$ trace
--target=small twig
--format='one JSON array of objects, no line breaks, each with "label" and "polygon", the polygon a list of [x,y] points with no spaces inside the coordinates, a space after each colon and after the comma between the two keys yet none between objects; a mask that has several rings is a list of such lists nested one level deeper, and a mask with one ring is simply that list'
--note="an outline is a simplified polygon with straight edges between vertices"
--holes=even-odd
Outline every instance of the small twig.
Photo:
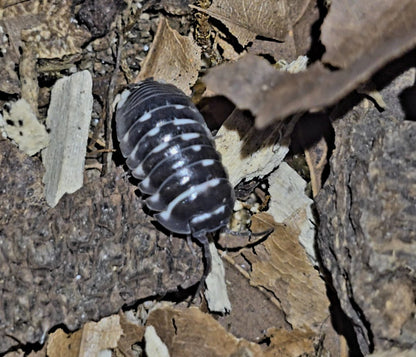
[{"label": "small twig", "polygon": [[86,156],[86,158],[96,158],[96,155],[102,153],[114,152],[117,150],[113,149],[98,149],[100,150],[96,150],[89,152]]},{"label": "small twig", "polygon": [[105,148],[105,146],[106,146],[104,141],[98,138],[94,137],[95,131],[94,132],[94,133],[88,135],[89,138],[91,142],[90,143],[88,147],[89,150],[93,150],[94,149],[94,145],[97,144],[101,147]]},{"label": "small twig", "polygon": [[111,77],[109,86],[108,90],[107,99],[105,105],[105,119],[106,124],[105,131],[105,140],[107,145],[106,149],[109,150],[104,154],[103,175],[104,175],[111,170],[112,164],[112,154],[113,150],[112,133],[112,128],[111,121],[112,123],[113,112],[112,103],[114,99],[114,93],[117,79],[120,69],[119,70],[120,64],[124,38],[122,31],[117,30],[116,32],[118,36],[118,42],[116,60],[114,71]]}]

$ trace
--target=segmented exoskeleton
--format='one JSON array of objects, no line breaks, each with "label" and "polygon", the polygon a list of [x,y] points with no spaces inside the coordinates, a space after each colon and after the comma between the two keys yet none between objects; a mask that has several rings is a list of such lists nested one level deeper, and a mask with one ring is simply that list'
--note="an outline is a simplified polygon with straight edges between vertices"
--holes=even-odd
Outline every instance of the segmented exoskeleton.
[{"label": "segmented exoskeleton", "polygon": [[202,116],[187,96],[175,86],[151,80],[146,80],[133,86],[127,91],[123,92],[117,107],[116,118],[117,136],[120,143],[120,149],[133,176],[141,180],[139,187],[142,193],[149,196],[146,200],[147,207],[156,212],[153,216],[166,228],[174,233],[190,236],[196,239],[204,246],[205,256],[210,270],[210,259],[207,234],[218,230],[227,224],[231,215],[234,203],[234,190],[228,179],[226,172],[215,149],[213,138]]}]

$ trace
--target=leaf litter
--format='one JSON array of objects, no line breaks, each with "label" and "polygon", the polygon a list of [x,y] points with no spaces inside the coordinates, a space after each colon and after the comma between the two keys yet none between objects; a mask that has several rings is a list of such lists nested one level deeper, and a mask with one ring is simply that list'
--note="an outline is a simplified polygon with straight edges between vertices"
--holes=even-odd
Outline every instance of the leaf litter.
[{"label": "leaf litter", "polygon": [[[85,18],[96,2],[86,1],[83,9],[66,1],[58,8],[54,1],[14,2],[1,4],[2,55],[2,103],[11,102],[13,95],[21,95],[30,103],[41,120],[45,118],[38,87],[56,79],[73,71],[91,70],[97,96],[106,99],[105,81],[112,79],[117,92],[127,84],[150,76],[173,83],[189,94],[199,78],[206,84],[207,103],[215,103],[215,95],[224,95],[236,106],[219,131],[217,141],[234,185],[267,177],[284,160],[290,149],[291,131],[302,113],[323,109],[334,104],[367,80],[386,63],[415,47],[415,4],[410,0],[397,4],[381,0],[374,4],[343,0],[332,2],[328,10],[312,0],[258,2],[222,0],[188,2],[167,0],[160,4],[129,0],[122,6],[113,8],[108,26],[98,26],[96,20],[89,22]],[[285,218],[258,213],[250,219],[253,233],[275,229],[269,236],[250,245],[251,239],[245,240],[246,246],[223,251],[227,275],[252,285],[244,290],[234,289],[230,295],[233,312],[216,320],[210,314],[194,307],[158,305],[137,308],[106,317],[122,308],[121,299],[114,299],[106,314],[92,315],[88,319],[104,318],[97,323],[87,322],[81,330],[67,333],[60,329],[50,334],[38,356],[57,356],[63,351],[75,356],[106,350],[116,355],[135,356],[148,349],[146,336],[155,336],[171,356],[216,355],[295,356],[346,355],[345,341],[330,323],[329,303],[324,282],[316,268],[312,234],[307,244],[300,238],[303,225],[312,220],[303,205]],[[92,115],[99,124],[91,127],[88,158],[99,171],[102,166],[102,155],[109,146],[105,110],[113,104],[105,100],[95,101]],[[282,63],[290,63],[316,46],[317,35],[312,28],[322,21],[320,38],[326,49],[320,62],[316,57],[306,70],[294,73],[278,71]],[[305,155],[312,174],[314,196],[319,192],[326,146],[322,143],[313,150],[305,148]],[[41,59],[43,67],[57,59],[61,66],[60,71],[40,72]],[[251,325],[248,310],[255,317],[272,311],[277,320],[263,318]],[[244,205],[253,215],[262,205],[252,202],[252,192]],[[203,27],[206,47],[194,39]],[[0,350],[4,352],[16,343],[6,339]],[[292,197],[304,203],[305,193],[301,190]],[[279,193],[273,193],[274,205],[279,205]],[[17,347],[23,347],[28,340],[23,337]],[[208,15],[203,24],[198,12]],[[18,74],[15,66],[27,63]],[[165,10],[163,18],[158,12],[161,6]],[[284,212],[292,209],[288,206],[279,207]],[[32,25],[24,27],[23,17]],[[89,171],[89,180],[98,177]],[[247,297],[254,290],[254,301]],[[114,57],[121,48],[119,61]],[[266,149],[266,156],[258,154]],[[81,24],[90,23],[88,29]],[[149,290],[148,299],[154,297]]]}]

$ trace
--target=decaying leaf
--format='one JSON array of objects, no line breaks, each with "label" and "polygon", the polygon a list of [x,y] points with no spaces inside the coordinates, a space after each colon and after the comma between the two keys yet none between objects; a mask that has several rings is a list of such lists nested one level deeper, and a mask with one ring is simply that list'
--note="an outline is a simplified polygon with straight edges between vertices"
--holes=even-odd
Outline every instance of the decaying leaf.
[{"label": "decaying leaf", "polygon": [[[263,59],[250,55],[245,56],[235,63],[223,65],[211,70],[204,78],[208,89],[218,94],[225,95],[230,99],[241,109],[249,109],[256,117],[256,127],[263,128],[276,121],[295,113],[331,105],[349,93],[366,80],[388,61],[400,55],[407,47],[400,46],[394,47],[394,41],[390,41],[390,49],[384,53],[386,47],[378,47],[372,57],[364,56],[360,58],[345,70],[331,72],[318,62],[310,66],[307,71],[293,74],[280,72],[276,70]],[[406,45],[414,44],[409,40]],[[416,35],[413,40],[416,44]]]},{"label": "decaying leaf", "polygon": [[198,8],[199,11],[204,12],[224,23],[243,46],[252,41],[258,35],[279,40],[284,40],[287,32],[287,9],[285,0],[272,0],[262,1],[261,3],[248,0],[214,0],[209,9],[204,9]]},{"label": "decaying leaf", "polygon": [[[90,39],[90,33],[71,20],[72,12],[72,1],[67,0],[59,1],[45,1],[23,2],[15,6],[15,12],[18,20],[21,12],[26,13],[36,25],[28,27],[27,23],[21,31],[21,37],[24,42],[28,43],[35,48],[38,58],[60,58],[81,52],[81,46]],[[35,18],[40,19],[39,23],[35,22]]]},{"label": "decaying leaf", "polygon": [[61,329],[59,329],[54,332],[48,336],[47,347],[47,353],[48,357],[56,357],[64,355],[68,357],[80,357],[80,348],[82,337],[82,330],[79,330],[71,334],[71,333],[67,334]]},{"label": "decaying leaf", "polygon": [[229,333],[211,316],[202,312],[198,309],[192,307],[186,310],[181,310],[168,307],[169,308],[158,309],[151,312],[146,325],[154,327],[157,334],[167,347],[171,356],[180,356],[184,357],[197,355],[203,357],[240,355],[245,352],[251,355],[261,357],[263,354],[260,346],[256,344],[243,339],[239,339]]},{"label": "decaying leaf", "polygon": [[310,47],[311,41],[311,26],[318,18],[319,14],[316,2],[312,0],[301,0],[293,1],[281,0],[277,1],[269,0],[260,2],[233,0],[214,0],[211,6],[207,9],[191,6],[209,15],[225,24],[241,45],[245,46],[251,42],[254,44],[246,49],[251,53],[272,55],[277,60],[281,59],[292,60],[297,56],[306,53]]},{"label": "decaying leaf", "polygon": [[323,61],[339,68],[346,68],[362,57],[366,57],[376,59],[375,56],[385,57],[384,63],[411,48],[416,44],[416,2],[412,0],[402,0],[398,2],[387,0],[362,1],[358,0],[338,0],[332,2],[329,12],[322,26],[322,41],[326,48],[326,52],[323,57]]},{"label": "decaying leaf", "polygon": [[214,0],[211,6],[207,9],[198,8],[198,10],[206,13],[224,23],[238,40],[243,47],[253,40],[258,35],[268,38],[283,41],[285,40],[291,20],[295,20],[296,15],[295,12],[300,9],[303,10],[301,3],[305,3],[305,0],[301,0],[294,4],[288,5],[286,0],[277,0],[279,1],[270,0],[259,2],[255,2],[247,0]]},{"label": "decaying leaf", "polygon": [[268,179],[271,198],[269,205],[268,213],[273,216],[275,222],[285,224],[298,232],[298,240],[305,250],[308,257],[314,265],[318,265],[315,250],[316,223],[312,210],[313,201],[306,195],[305,191],[307,183],[297,172],[290,167],[287,163],[283,162],[276,171],[271,174]]},{"label": "decaying leaf", "polygon": [[123,333],[118,342],[117,348],[124,356],[129,357],[134,357],[132,350],[132,346],[138,342],[142,341],[144,334],[145,328],[135,319],[131,318],[131,312],[122,312],[121,310],[119,314],[120,318],[120,323]]},{"label": "decaying leaf", "polygon": [[33,155],[35,154],[48,145],[49,137],[45,127],[39,123],[31,107],[24,99],[21,99],[9,105],[9,110],[3,110],[4,128],[8,136],[16,142],[21,150],[29,155]]},{"label": "decaying leaf", "polygon": [[59,329],[49,336],[47,346],[47,353],[48,357],[55,357],[66,356],[70,357],[87,356],[97,356],[104,351],[116,348],[123,333],[120,323],[120,319],[119,315],[115,315],[101,319],[99,322],[87,322],[82,329],[70,334],[65,333],[62,329]]},{"label": "decaying leaf", "polygon": [[126,357],[133,357],[132,345],[142,340],[144,335],[145,327],[129,320],[123,312],[118,313],[120,314],[104,318],[97,323],[91,322],[87,323],[83,328],[71,333],[65,333],[62,329],[58,329],[49,335],[46,344],[48,357],[61,357],[59,356],[74,357],[95,355],[103,350],[114,349]]},{"label": "decaying leaf", "polygon": [[[222,51],[222,58],[225,60],[230,61],[234,61],[236,60],[243,55],[242,53],[238,53],[230,43],[225,40],[218,34],[221,31],[218,29],[216,29],[217,34],[214,40],[214,46],[220,47]],[[245,53],[245,51],[242,52]]]},{"label": "decaying leaf", "polygon": [[303,331],[297,329],[290,331],[282,329],[271,328],[266,332],[271,341],[269,345],[264,352],[265,357],[271,357],[275,356],[284,357],[296,357],[307,354],[313,356],[315,351],[314,344],[314,340],[316,337],[316,333],[310,330]]},{"label": "decaying leaf", "polygon": [[235,109],[224,123],[218,132],[216,138],[216,148],[220,152],[224,166],[226,166],[230,181],[235,186],[243,179],[250,180],[256,177],[263,177],[267,175],[281,163],[289,150],[290,140],[288,136],[281,137],[281,132],[290,133],[290,130],[285,131],[282,123],[277,123],[273,128],[266,130],[259,130],[254,127],[252,120],[242,111]]},{"label": "decaying leaf", "polygon": [[299,231],[295,228],[287,225],[276,224],[271,216],[265,213],[261,213],[253,217],[252,230],[261,231],[273,227],[274,231],[262,244],[255,247],[255,253],[248,251],[243,254],[253,267],[250,275],[251,283],[256,286],[261,286],[272,292],[281,303],[282,308],[286,315],[287,320],[293,328],[303,329],[307,328],[319,333],[321,326],[329,316],[328,306],[329,302],[326,293],[325,284],[311,264],[298,240]]},{"label": "decaying leaf", "polygon": [[142,68],[136,80],[137,81],[152,77],[156,80],[162,80],[175,85],[184,91],[188,95],[191,93],[190,88],[196,82],[201,65],[201,51],[191,38],[180,35],[176,30],[171,29],[166,19],[161,17],[154,41],[146,58],[143,63]]},{"label": "decaying leaf", "polygon": [[227,286],[227,290],[231,301],[233,309],[230,314],[222,316],[217,316],[217,320],[225,327],[227,331],[235,336],[241,337],[251,341],[262,341],[265,337],[265,331],[271,327],[279,328],[290,330],[290,325],[286,322],[284,313],[281,309],[278,301],[264,290],[250,285],[248,272],[249,265],[245,259],[239,254],[235,253],[233,258],[232,253],[228,252],[223,258],[226,270]]},{"label": "decaying leaf", "polygon": [[[366,8],[360,8],[362,2],[357,2],[348,14],[337,15],[336,6],[333,17],[360,17],[360,24],[365,24],[354,30],[355,38],[361,38],[369,37],[364,41],[351,41],[351,35],[348,31],[344,31],[346,20],[327,18],[324,23],[323,31],[330,32],[332,23],[336,23],[340,37],[334,38],[326,34],[322,39],[335,47],[323,59],[334,65],[345,67],[345,69],[331,72],[318,62],[314,64],[305,72],[291,75],[286,73],[273,73],[272,68],[267,62],[259,58],[251,56],[246,56],[233,64],[226,64],[211,70],[205,78],[208,88],[231,99],[241,109],[249,109],[256,117],[256,126],[262,128],[293,113],[300,112],[314,108],[321,108],[333,104],[366,80],[388,62],[414,47],[416,43],[416,23],[414,19],[416,15],[416,3],[409,0],[397,7],[390,2],[378,0],[383,10],[378,11],[369,20],[364,16]],[[341,9],[347,8],[350,2],[344,1]],[[389,10],[390,14],[384,18],[380,16]],[[353,55],[346,55],[351,52],[358,53]],[[370,3],[365,6],[377,6]],[[369,28],[374,29],[371,33]],[[343,48],[340,44],[344,43]]]},{"label": "decaying leaf", "polygon": [[294,1],[292,0],[287,2],[288,12],[288,32],[283,42],[278,42],[261,37],[257,37],[253,42],[251,46],[247,48],[248,52],[252,54],[267,55],[272,56],[276,62],[282,59],[288,61],[292,61],[300,55],[304,55],[311,49],[312,39],[312,33],[311,29],[314,24],[319,18],[319,11],[316,1],[312,0],[302,0]]},{"label": "decaying leaf", "polygon": [[281,72],[274,68],[265,60],[259,57],[251,55],[246,55],[236,62],[219,66],[210,70],[204,78],[208,90],[219,95],[224,95],[236,104],[239,109],[247,109],[256,115],[264,104],[264,96],[279,80],[287,74]]}]

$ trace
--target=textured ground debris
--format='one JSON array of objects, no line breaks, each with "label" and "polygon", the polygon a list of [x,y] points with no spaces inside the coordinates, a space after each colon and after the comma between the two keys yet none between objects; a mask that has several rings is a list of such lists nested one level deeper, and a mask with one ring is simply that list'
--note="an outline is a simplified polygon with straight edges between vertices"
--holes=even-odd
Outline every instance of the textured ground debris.
[{"label": "textured ground debris", "polygon": [[[415,160],[414,135],[415,69],[414,52],[403,55],[416,46],[415,1],[301,0],[291,1],[193,0],[66,0],[0,1],[0,106],[4,108],[0,117],[0,283],[0,354],[11,350],[8,356],[79,356],[99,353],[133,357],[157,352],[172,356],[339,356],[372,354],[376,356],[412,356],[416,347],[415,309]],[[144,210],[134,182],[126,175],[112,139],[112,113],[115,96],[127,85],[150,75],[175,84],[192,96],[217,134],[216,145],[222,153],[239,200],[232,222],[234,229],[274,232],[268,235],[238,237],[223,234],[217,246],[225,268],[225,283],[232,313],[220,316],[207,313],[207,305],[197,297],[193,303],[201,308],[152,301],[159,295],[183,301],[181,290],[199,282],[203,266],[199,247],[167,236]],[[86,70],[91,72],[93,100],[83,188],[65,196],[51,210],[44,197],[41,149],[48,143],[45,124],[53,85],[62,77]],[[307,63],[306,71],[293,73],[286,68]],[[23,102],[24,110],[12,111]],[[310,197],[315,197],[316,212]]]},{"label": "textured ground debris", "polygon": [[123,172],[120,168],[97,182],[91,182],[73,195],[65,195],[54,209],[49,209],[43,197],[43,188],[41,184],[42,170],[40,160],[29,158],[7,141],[1,140],[1,167],[0,182],[2,187],[1,204],[1,280],[3,286],[0,317],[2,323],[0,331],[0,349],[4,351],[18,343],[37,342],[53,326],[64,323],[69,329],[76,329],[89,320],[96,319],[118,311],[125,304],[130,304],[141,298],[163,294],[180,286],[184,288],[196,283],[202,273],[202,263],[199,255],[192,253],[184,240],[172,239],[157,231],[150,222],[151,218],[143,212],[141,200],[134,194],[134,186],[122,178]]},{"label": "textured ground debris", "polygon": [[142,65],[142,68],[136,80],[143,80],[151,77],[157,80],[162,80],[175,85],[189,95],[191,94],[190,88],[195,84],[201,65],[201,51],[191,37],[180,36],[178,32],[170,28],[168,22],[163,18],[159,23],[155,38],[148,55]]},{"label": "textured ground debris", "polygon": [[381,350],[397,346],[404,348],[414,348],[416,329],[414,314],[416,310],[415,299],[415,227],[415,184],[416,150],[414,137],[416,133],[415,122],[405,121],[398,95],[406,88],[414,84],[416,71],[412,68],[401,75],[381,92],[388,108],[382,114],[365,100],[335,124],[336,146],[331,162],[331,174],[316,200],[321,220],[318,241],[324,264],[330,273],[344,311],[352,319],[360,348],[366,354],[373,348]]}]

